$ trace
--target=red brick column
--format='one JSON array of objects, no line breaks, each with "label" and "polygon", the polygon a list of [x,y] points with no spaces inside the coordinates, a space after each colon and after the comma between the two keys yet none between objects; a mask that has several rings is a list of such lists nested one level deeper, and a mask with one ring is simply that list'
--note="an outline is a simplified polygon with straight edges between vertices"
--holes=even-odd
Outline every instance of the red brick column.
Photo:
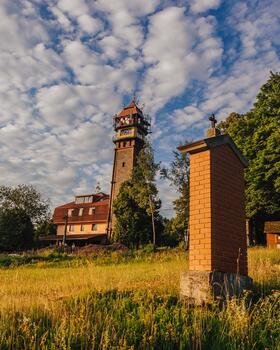
[{"label": "red brick column", "polygon": [[206,150],[203,152],[196,153],[190,155],[190,202],[189,225],[189,269],[193,271],[211,271],[212,268],[211,247],[211,177],[210,171],[211,165],[210,150]]},{"label": "red brick column", "polygon": [[[181,291],[184,296],[189,296],[194,299],[199,299],[199,302],[208,298],[211,288],[215,289],[214,294],[224,293],[230,289],[232,295],[249,286],[252,281],[248,278],[247,261],[247,247],[246,234],[244,170],[247,162],[240,153],[231,139],[228,135],[219,135],[179,147],[179,151],[190,153],[190,201],[189,224],[189,272],[181,277]],[[242,275],[242,284],[239,280]],[[220,289],[215,287],[221,285]]]},{"label": "red brick column", "polygon": [[247,267],[247,252],[246,229],[245,203],[244,167],[227,143],[211,150],[211,206],[212,256],[212,269],[218,271],[236,273],[247,276],[248,272]]},{"label": "red brick column", "polygon": [[247,259],[245,209],[244,204],[245,200],[244,195],[244,166],[227,143],[220,146],[208,149],[202,148],[190,153],[190,216],[189,227],[190,231],[189,260],[189,269],[192,271],[210,271],[215,270],[223,272],[239,273],[243,275],[247,275]]}]

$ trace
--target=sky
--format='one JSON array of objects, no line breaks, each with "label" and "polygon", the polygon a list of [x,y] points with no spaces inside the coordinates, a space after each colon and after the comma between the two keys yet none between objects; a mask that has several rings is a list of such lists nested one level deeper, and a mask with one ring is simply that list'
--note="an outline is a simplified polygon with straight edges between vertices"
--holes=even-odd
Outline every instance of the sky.
[{"label": "sky", "polygon": [[[112,116],[117,113],[136,95],[140,106],[152,119],[152,139],[156,160],[166,167],[172,159],[172,152],[181,142],[202,138],[209,124],[208,117],[214,112],[218,120],[222,120],[231,112],[246,113],[252,106],[259,88],[268,79],[270,71],[279,71],[280,23],[280,11],[279,0],[249,0],[245,1],[217,0],[41,0],[0,0],[0,184],[13,185],[23,183],[35,185],[43,195],[50,198],[53,206],[71,201],[74,195],[93,192],[98,181],[104,192],[109,192],[112,168],[113,148],[112,138],[113,134]],[[167,181],[158,180],[164,215],[171,215],[172,201],[177,194]]]}]

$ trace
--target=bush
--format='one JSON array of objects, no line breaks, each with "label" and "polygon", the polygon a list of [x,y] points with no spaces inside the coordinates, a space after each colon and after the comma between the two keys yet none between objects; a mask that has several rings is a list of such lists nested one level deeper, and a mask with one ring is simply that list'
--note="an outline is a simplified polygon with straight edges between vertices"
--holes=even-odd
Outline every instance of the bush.
[{"label": "bush", "polygon": [[22,211],[17,209],[9,209],[11,210],[0,211],[0,250],[5,251],[13,251],[13,250],[30,248],[32,245],[34,237],[34,230],[33,225],[28,215]]}]

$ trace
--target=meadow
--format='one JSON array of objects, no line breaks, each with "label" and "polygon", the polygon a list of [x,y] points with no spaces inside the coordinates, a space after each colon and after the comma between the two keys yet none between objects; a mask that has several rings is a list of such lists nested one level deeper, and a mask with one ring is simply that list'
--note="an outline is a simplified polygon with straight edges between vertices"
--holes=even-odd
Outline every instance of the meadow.
[{"label": "meadow", "polygon": [[259,248],[250,248],[249,253],[249,274],[254,280],[254,288],[240,299],[233,299],[222,308],[215,304],[201,307],[194,307],[181,302],[179,296],[179,273],[187,270],[187,253],[179,249],[163,249],[155,253],[149,251],[98,253],[88,256],[76,256],[54,253],[47,250],[39,255],[27,254],[20,256],[0,255],[0,349],[280,349],[280,251],[275,249]]}]

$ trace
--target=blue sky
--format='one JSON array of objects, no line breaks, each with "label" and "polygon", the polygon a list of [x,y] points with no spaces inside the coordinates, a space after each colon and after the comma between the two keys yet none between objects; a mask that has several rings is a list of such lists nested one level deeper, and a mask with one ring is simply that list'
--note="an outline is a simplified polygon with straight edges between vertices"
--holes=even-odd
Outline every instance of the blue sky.
[{"label": "blue sky", "polygon": [[[172,152],[181,141],[201,138],[209,123],[207,118],[213,111],[219,120],[224,119],[232,111],[243,113],[250,109],[260,86],[267,80],[270,70],[279,71],[280,24],[280,8],[278,0],[246,1],[194,0],[185,1],[153,0],[142,1],[138,0],[0,0],[0,11],[0,183],[10,185],[21,183],[33,184],[56,205],[71,200],[74,194],[91,192],[99,181],[104,191],[109,191],[113,153],[112,134],[112,118],[135,93],[144,109],[153,119],[153,143],[157,160],[167,165],[172,156]],[[169,209],[176,195],[167,182],[158,181],[164,209]]]}]

